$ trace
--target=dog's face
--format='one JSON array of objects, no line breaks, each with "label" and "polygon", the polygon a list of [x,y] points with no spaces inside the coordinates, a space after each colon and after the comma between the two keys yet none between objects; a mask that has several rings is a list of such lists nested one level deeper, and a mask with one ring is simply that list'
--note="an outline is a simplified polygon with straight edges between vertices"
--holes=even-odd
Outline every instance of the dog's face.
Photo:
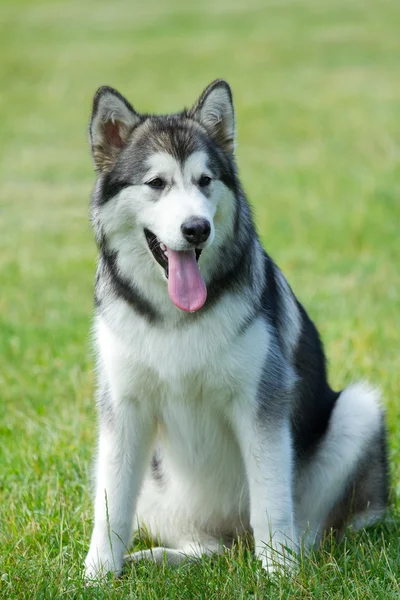
[{"label": "dog's face", "polygon": [[90,128],[90,140],[94,160],[99,176],[95,197],[98,233],[112,251],[117,253],[130,245],[146,252],[142,260],[154,261],[158,269],[158,275],[165,280],[171,298],[175,305],[186,311],[197,311],[206,301],[206,288],[198,263],[201,254],[214,246],[221,245],[233,227],[234,209],[233,193],[237,185],[233,158],[234,132],[234,115],[230,88],[224,81],[216,81],[208,87],[191,110],[168,116],[139,115],[119,93],[108,87],[100,88],[95,97]]}]

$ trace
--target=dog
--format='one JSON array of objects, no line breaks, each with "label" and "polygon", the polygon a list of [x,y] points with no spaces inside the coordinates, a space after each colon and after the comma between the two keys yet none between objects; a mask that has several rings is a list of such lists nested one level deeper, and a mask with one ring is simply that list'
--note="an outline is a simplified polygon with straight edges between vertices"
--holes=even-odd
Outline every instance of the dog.
[{"label": "dog", "polygon": [[[211,82],[191,109],[165,116],[138,113],[120,93],[109,87],[100,87],[94,98],[89,131],[91,149],[98,176],[91,203],[91,218],[99,251],[95,290],[94,340],[97,358],[97,402],[99,429],[94,508],[94,527],[85,566],[86,578],[96,578],[110,571],[119,576],[126,561],[149,560],[174,564],[203,555],[225,552],[240,535],[253,534],[255,553],[267,571],[294,566],[301,543],[307,548],[317,543],[330,528],[340,533],[349,525],[359,529],[376,522],[383,517],[389,499],[385,419],[378,392],[361,382],[335,393],[328,384],[324,353],[318,332],[278,267],[262,247],[255,228],[250,207],[240,183],[234,156],[235,120],[231,89],[224,80]],[[127,554],[134,530],[147,531],[159,545],[153,549]]]}]

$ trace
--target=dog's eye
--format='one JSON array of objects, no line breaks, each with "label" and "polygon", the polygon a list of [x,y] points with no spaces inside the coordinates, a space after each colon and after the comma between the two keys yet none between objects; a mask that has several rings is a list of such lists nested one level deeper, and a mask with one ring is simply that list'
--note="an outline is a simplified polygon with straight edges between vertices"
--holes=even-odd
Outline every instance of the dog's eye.
[{"label": "dog's eye", "polygon": [[211,177],[204,175],[200,178],[199,182],[199,186],[202,187],[206,187],[210,184],[211,180]]},{"label": "dog's eye", "polygon": [[158,177],[154,179],[147,182],[146,183],[149,187],[160,190],[164,189],[166,185],[165,181]]}]

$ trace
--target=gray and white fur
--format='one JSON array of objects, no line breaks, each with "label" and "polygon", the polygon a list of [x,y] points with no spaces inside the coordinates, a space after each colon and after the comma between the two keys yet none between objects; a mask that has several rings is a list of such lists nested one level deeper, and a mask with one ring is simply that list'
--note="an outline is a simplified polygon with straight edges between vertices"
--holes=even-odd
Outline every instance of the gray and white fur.
[{"label": "gray and white fur", "polygon": [[[126,560],[150,559],[178,564],[189,557],[224,552],[241,533],[252,532],[256,554],[269,572],[279,565],[293,565],[299,544],[314,545],[331,526],[341,533],[348,523],[360,528],[381,518],[389,500],[385,424],[378,392],[361,382],[335,393],[328,384],[323,349],[317,330],[276,265],[263,249],[255,229],[249,204],[241,186],[234,158],[235,128],[231,90],[227,83],[217,79],[203,93],[192,109],[166,116],[139,114],[116,90],[102,86],[95,95],[90,126],[90,143],[98,176],[91,205],[91,217],[99,250],[95,295],[94,339],[97,354],[99,434],[93,532],[85,566],[88,579],[111,571],[119,575]],[[204,305],[193,313],[176,307],[168,290],[168,251],[193,253],[195,248],[200,273],[208,294]],[[126,555],[135,529],[146,529],[159,545],[156,549]],[[206,234],[189,239],[182,227],[193,220],[208,224]]]}]

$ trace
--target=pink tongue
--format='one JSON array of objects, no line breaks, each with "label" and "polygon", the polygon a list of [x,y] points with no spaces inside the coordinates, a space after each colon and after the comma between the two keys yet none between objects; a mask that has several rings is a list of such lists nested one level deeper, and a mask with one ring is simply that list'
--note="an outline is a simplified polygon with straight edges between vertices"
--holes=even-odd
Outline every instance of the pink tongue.
[{"label": "pink tongue", "polygon": [[172,302],[179,308],[190,313],[196,311],[202,307],[206,301],[207,293],[206,287],[199,270],[194,250],[188,251],[174,251],[167,247],[168,257],[168,289]]}]

